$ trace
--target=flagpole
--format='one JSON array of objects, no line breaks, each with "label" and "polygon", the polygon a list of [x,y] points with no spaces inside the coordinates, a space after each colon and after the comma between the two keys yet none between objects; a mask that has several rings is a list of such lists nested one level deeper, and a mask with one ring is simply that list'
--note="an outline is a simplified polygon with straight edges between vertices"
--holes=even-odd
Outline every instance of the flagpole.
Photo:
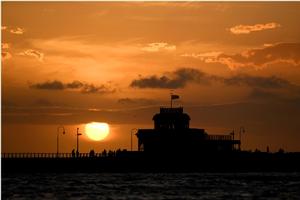
[{"label": "flagpole", "polygon": [[173,100],[175,99],[179,99],[179,96],[178,95],[174,95],[173,93],[170,94],[171,100],[170,98],[171,109],[173,106]]}]

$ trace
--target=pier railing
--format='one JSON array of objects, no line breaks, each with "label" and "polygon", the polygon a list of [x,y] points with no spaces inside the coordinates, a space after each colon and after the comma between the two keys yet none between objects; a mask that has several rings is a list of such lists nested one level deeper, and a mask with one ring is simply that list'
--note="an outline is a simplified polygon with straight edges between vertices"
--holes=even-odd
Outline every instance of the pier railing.
[{"label": "pier railing", "polygon": [[233,136],[231,135],[207,135],[207,139],[210,140],[233,140]]},{"label": "pier railing", "polygon": [[1,158],[75,158],[79,157],[81,158],[96,157],[113,157],[116,155],[115,153],[107,155],[105,155],[101,153],[96,153],[92,155],[89,153],[80,153],[77,155],[75,155],[71,153],[58,153],[60,154],[54,153],[2,153],[1,156]]}]

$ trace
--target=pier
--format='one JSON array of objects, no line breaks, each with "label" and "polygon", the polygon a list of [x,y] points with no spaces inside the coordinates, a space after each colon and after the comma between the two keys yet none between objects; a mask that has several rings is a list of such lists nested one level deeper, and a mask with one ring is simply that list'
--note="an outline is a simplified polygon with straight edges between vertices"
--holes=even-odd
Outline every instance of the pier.
[{"label": "pier", "polygon": [[239,172],[262,171],[300,171],[300,153],[286,153],[280,150],[276,153],[264,152],[254,152],[244,151],[240,148],[241,142],[241,133],[246,132],[241,127],[238,140],[234,138],[234,131],[221,134],[208,134],[203,128],[190,128],[190,116],[183,112],[183,108],[170,107],[172,108],[160,108],[160,112],[154,115],[152,119],[154,123],[152,129],[132,129],[130,133],[131,144],[130,149],[132,150],[132,141],[133,131],[135,130],[138,141],[137,151],[120,150],[105,150],[97,153],[92,149],[88,154],[87,152],[79,153],[78,141],[80,134],[77,128],[77,150],[73,149],[71,153],[59,153],[58,148],[59,146],[57,142],[57,152],[47,153],[37,153],[33,152],[17,153],[1,153],[2,165],[2,170],[4,173],[17,172],[60,172],[64,173],[73,172]]}]

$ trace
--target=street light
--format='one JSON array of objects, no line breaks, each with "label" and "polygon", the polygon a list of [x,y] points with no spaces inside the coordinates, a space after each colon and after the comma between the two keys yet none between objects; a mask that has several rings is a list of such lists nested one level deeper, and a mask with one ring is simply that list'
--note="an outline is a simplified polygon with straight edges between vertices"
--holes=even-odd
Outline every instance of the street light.
[{"label": "street light", "polygon": [[245,133],[245,129],[242,125],[240,128],[239,135],[239,139],[240,141],[239,146],[239,150],[241,150],[241,134],[243,133],[244,134]]},{"label": "street light", "polygon": [[77,148],[76,155],[78,158],[79,154],[79,136],[83,134],[79,133],[79,128],[77,128],[77,135],[76,133],[77,139]]},{"label": "street light", "polygon": [[57,157],[59,157],[59,131],[61,127],[63,131],[63,134],[65,134],[65,130],[64,126],[58,126],[57,129]]},{"label": "street light", "polygon": [[132,142],[133,136],[132,138],[133,132],[134,131],[138,131],[138,129],[134,128],[132,129],[131,130],[131,152],[132,150]]}]

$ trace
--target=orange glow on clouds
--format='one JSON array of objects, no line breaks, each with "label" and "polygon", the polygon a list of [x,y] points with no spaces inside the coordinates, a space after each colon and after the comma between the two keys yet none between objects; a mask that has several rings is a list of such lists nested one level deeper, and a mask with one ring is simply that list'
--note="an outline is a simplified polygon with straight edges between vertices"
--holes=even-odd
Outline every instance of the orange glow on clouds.
[{"label": "orange glow on clouds", "polygon": [[[64,124],[67,133],[60,136],[60,152],[70,152],[76,148],[76,130],[84,134],[79,138],[80,152],[123,149],[131,147],[131,129],[136,128],[153,128],[152,116],[159,111],[159,106],[169,106],[169,94],[171,89],[181,97],[173,106],[183,106],[185,111],[191,116],[192,127],[203,128],[210,134],[227,132],[242,125],[248,130],[242,145],[246,149],[264,148],[268,145],[273,150],[280,149],[299,151],[299,113],[300,92],[300,26],[296,19],[300,18],[300,2],[272,3],[253,3],[159,2],[92,2],[86,3],[68,2],[64,3],[56,2],[3,2],[2,7],[2,49],[1,84],[2,152],[56,152],[56,132],[58,124]],[[137,150],[137,137],[133,135],[133,149]],[[105,125],[95,126],[91,123],[96,121],[109,123]]]}]

